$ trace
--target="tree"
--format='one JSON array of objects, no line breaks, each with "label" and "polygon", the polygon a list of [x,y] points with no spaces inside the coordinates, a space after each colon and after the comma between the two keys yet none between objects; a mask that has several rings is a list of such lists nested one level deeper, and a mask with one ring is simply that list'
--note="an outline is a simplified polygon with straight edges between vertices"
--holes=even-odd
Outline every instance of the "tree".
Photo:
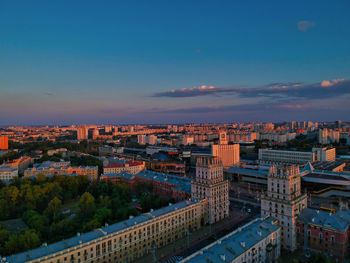
[{"label": "tree", "polygon": [[9,239],[5,242],[4,247],[5,254],[12,254],[17,253],[21,251],[30,249],[39,246],[41,242],[39,236],[35,230],[30,229],[18,234],[11,235]]},{"label": "tree", "polygon": [[90,218],[94,213],[96,208],[95,201],[94,197],[88,192],[85,192],[80,198],[79,202],[80,214],[85,217]]},{"label": "tree", "polygon": [[58,218],[60,214],[60,212],[62,208],[62,202],[59,198],[55,197],[54,197],[49,203],[47,207],[44,212],[48,217],[51,221],[56,221]]},{"label": "tree", "polygon": [[96,219],[99,223],[101,225],[107,222],[111,219],[112,214],[112,210],[111,210],[107,208],[103,207],[103,208],[98,209],[95,214],[94,219]]}]

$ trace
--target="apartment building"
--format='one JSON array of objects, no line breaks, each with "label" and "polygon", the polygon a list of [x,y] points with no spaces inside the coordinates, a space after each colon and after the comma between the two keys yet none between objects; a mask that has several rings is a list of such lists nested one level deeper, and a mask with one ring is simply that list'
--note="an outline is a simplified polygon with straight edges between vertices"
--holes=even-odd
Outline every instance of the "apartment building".
[{"label": "apartment building", "polygon": [[53,263],[84,262],[96,263],[113,262],[131,262],[148,254],[158,247],[162,247],[180,238],[185,237],[188,233],[196,230],[202,227],[207,221],[207,200],[195,201],[188,200],[155,210],[135,217],[131,217],[127,220],[114,224],[86,233],[78,234],[74,237],[55,243],[47,245],[46,244],[38,248],[10,256],[4,259],[6,263],[40,263],[38,262]]},{"label": "apartment building", "polygon": [[229,198],[228,181],[224,180],[223,173],[223,167],[221,161],[216,157],[198,157],[196,165],[196,178],[192,181],[191,192],[192,198],[199,199],[207,199],[208,203],[209,223],[211,224],[219,221],[229,216]]},{"label": "apartment building", "polygon": [[271,263],[276,262],[280,255],[280,250],[281,246],[280,239],[280,228],[275,220],[271,218],[258,218],[212,243],[180,261],[180,263],[197,263],[220,262],[234,263],[251,262],[258,262]]},{"label": "apartment building", "polygon": [[266,193],[261,196],[261,217],[271,216],[278,220],[279,224],[281,227],[281,241],[282,247],[293,252],[297,247],[297,218],[302,211],[307,207],[307,195],[301,192],[301,179],[299,166],[295,165],[290,165],[281,167],[271,166],[268,175],[268,188]]}]

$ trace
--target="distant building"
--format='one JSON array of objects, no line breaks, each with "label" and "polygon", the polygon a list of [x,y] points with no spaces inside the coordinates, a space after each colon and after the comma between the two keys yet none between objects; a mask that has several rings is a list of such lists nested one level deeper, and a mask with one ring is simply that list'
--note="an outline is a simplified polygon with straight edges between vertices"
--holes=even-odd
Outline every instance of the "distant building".
[{"label": "distant building", "polygon": [[209,223],[214,223],[219,221],[229,216],[229,198],[228,181],[224,180],[223,173],[223,167],[221,161],[216,157],[198,157],[196,165],[196,176],[192,183],[192,198],[199,199],[207,199],[209,204]]},{"label": "distant building", "polygon": [[114,173],[118,174],[124,172],[126,172],[132,174],[136,174],[140,172],[145,169],[145,163],[141,161],[125,161],[121,160],[120,162],[110,163],[107,165],[103,167],[103,173],[106,174],[110,174]]},{"label": "distant building", "polygon": [[81,126],[77,128],[77,140],[87,140],[88,138],[88,127],[84,126]]},{"label": "distant building", "polygon": [[145,145],[147,141],[145,140],[147,139],[146,135],[142,134],[138,134],[140,135],[137,135],[138,144]]},{"label": "distant building", "polygon": [[27,156],[23,156],[17,159],[12,160],[8,162],[6,162],[6,165],[11,167],[17,169],[19,174],[22,175],[27,168],[33,163],[33,159],[31,157]]},{"label": "distant building", "polygon": [[224,262],[231,263],[254,262],[272,263],[277,261],[280,255],[281,246],[280,235],[281,235],[280,228],[275,220],[271,218],[260,218],[252,221],[203,248],[182,260],[180,260],[180,263],[193,263]]},{"label": "distant building", "polygon": [[9,149],[8,138],[8,136],[2,135],[0,135],[0,150],[5,150],[5,151]]},{"label": "distant building", "polygon": [[190,135],[183,135],[182,140],[182,144],[185,145],[189,145],[194,144],[194,136]]},{"label": "distant building", "polygon": [[280,163],[301,164],[305,164],[308,162],[312,162],[316,161],[315,153],[313,152],[295,151],[283,150],[263,149],[259,149],[259,161],[263,163]]},{"label": "distant building", "polygon": [[339,130],[336,130],[324,128],[319,130],[319,143],[322,144],[326,144],[339,143],[340,139],[340,134]]},{"label": "distant building", "polygon": [[334,213],[307,208],[302,211],[299,218],[297,226],[299,246],[304,249],[304,251],[318,252],[325,253],[337,262],[343,262],[349,257],[350,233],[350,210],[341,210]]},{"label": "distant building", "polygon": [[316,154],[315,159],[318,161],[325,161],[329,162],[331,161],[335,161],[336,157],[336,149],[334,148],[330,148],[324,147],[322,148],[312,148],[312,152],[313,152]]},{"label": "distant building", "polygon": [[70,165],[70,162],[55,162],[47,161],[39,164],[34,164],[34,168],[29,168],[24,171],[24,177],[35,177],[41,174],[47,176],[62,175],[81,176],[85,176],[89,178],[89,180],[98,180],[98,166],[80,166],[74,167]]},{"label": "distant building", "polygon": [[271,216],[278,220],[279,224],[281,227],[281,243],[284,249],[294,251],[297,247],[297,229],[296,225],[298,216],[307,206],[307,196],[301,192],[301,177],[299,167],[295,165],[285,166],[281,167],[271,166],[268,177],[268,188],[266,194],[261,196],[261,217]]},{"label": "distant building", "polygon": [[0,165],[0,181],[7,183],[16,178],[18,178],[18,170],[15,168],[5,165]]},{"label": "distant building", "polygon": [[128,185],[132,188],[138,183],[147,183],[152,185],[155,193],[166,197],[170,197],[178,201],[181,200],[185,200],[191,198],[191,179],[174,175],[167,174],[155,172],[153,171],[145,170],[136,174],[132,174],[124,172],[117,174],[103,174],[100,178],[101,180],[118,184],[120,183],[124,183]]},{"label": "distant building", "polygon": [[150,145],[156,145],[157,143],[157,136],[152,134],[150,135],[148,135],[147,138],[147,143]]},{"label": "distant building", "polygon": [[216,144],[212,145],[212,155],[218,158],[222,163],[225,168],[228,167],[239,164],[240,160],[240,145],[238,144],[228,144],[227,135],[223,132],[219,134],[219,144]]}]

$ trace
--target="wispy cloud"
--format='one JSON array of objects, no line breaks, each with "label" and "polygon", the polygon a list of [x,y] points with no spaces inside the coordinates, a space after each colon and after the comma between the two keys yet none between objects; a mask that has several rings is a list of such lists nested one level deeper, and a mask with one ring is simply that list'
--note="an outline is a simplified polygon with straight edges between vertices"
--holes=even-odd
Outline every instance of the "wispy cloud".
[{"label": "wispy cloud", "polygon": [[209,96],[228,95],[235,97],[248,98],[268,98],[277,99],[285,101],[293,101],[302,99],[306,99],[310,100],[336,97],[350,94],[350,80],[340,79],[333,80],[324,80],[317,83],[307,84],[299,82],[279,83],[274,83],[259,87],[227,87],[205,86],[206,85],[195,87],[178,89],[157,93],[152,96],[157,97],[181,98],[188,97]]},{"label": "wispy cloud", "polygon": [[302,32],[305,32],[309,30],[315,26],[315,23],[313,21],[305,20],[300,20],[302,21],[298,21],[297,26],[298,30]]}]

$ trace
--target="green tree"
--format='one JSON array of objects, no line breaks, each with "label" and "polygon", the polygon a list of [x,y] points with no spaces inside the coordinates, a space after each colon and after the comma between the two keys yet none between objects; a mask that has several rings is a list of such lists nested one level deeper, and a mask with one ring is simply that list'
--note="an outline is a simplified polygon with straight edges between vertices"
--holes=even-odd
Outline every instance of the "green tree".
[{"label": "green tree", "polygon": [[56,221],[58,218],[60,214],[60,212],[62,208],[62,202],[59,198],[55,197],[54,197],[49,203],[47,207],[44,212],[48,217],[51,221]]},{"label": "green tree", "polygon": [[101,225],[107,222],[111,219],[112,214],[112,210],[109,209],[105,207],[98,209],[95,214],[94,219],[96,219],[99,223]]},{"label": "green tree", "polygon": [[79,202],[80,214],[84,217],[90,218],[94,213],[96,209],[95,200],[93,196],[88,192],[85,192],[80,198]]},{"label": "green tree", "polygon": [[39,236],[35,230],[30,229],[18,234],[11,235],[9,239],[5,242],[4,247],[5,254],[12,254],[17,253],[21,251],[30,249],[39,246],[41,242]]}]

